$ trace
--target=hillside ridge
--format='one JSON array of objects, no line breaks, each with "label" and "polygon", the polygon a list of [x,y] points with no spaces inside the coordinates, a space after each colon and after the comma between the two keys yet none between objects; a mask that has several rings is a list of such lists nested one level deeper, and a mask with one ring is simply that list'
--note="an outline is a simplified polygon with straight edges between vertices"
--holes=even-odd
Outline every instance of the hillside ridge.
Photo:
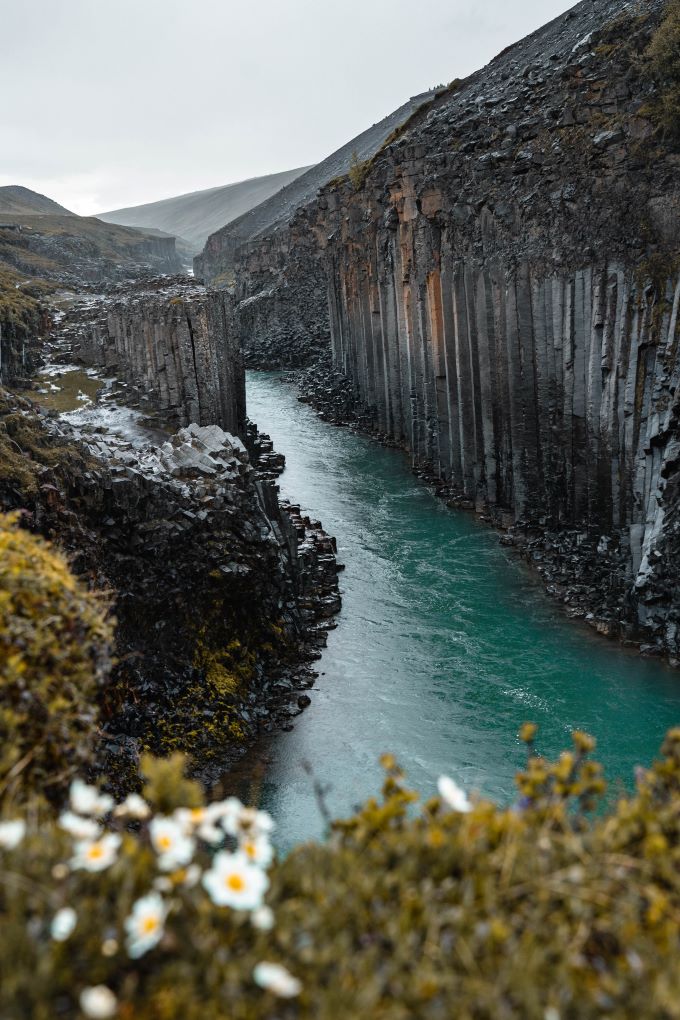
[{"label": "hillside ridge", "polygon": [[74,216],[75,214],[55,201],[46,196],[20,185],[10,185],[0,187],[0,217],[6,214],[17,215],[35,215],[48,214],[66,216]]},{"label": "hillside ridge", "polygon": [[170,197],[153,202],[99,213],[98,218],[106,222],[135,227],[156,228],[175,235],[192,245],[195,252],[200,250],[210,234],[266,200],[300,175],[305,173],[310,167],[303,167],[263,176],[252,177],[245,180]]}]

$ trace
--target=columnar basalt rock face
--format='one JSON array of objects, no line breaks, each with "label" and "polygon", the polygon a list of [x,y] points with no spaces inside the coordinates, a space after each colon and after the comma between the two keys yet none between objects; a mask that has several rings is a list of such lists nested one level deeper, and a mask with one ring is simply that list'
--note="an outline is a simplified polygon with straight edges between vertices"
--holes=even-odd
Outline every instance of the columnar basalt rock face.
[{"label": "columnar basalt rock face", "polygon": [[128,292],[124,297],[111,299],[91,320],[86,309],[77,354],[84,361],[105,367],[138,390],[141,401],[178,425],[193,423],[204,425],[217,424],[234,434],[243,434],[245,427],[245,378],[237,331],[234,325],[229,296],[225,293],[207,293],[201,288],[190,285],[178,286],[162,282],[159,289],[145,287]]},{"label": "columnar basalt rock face", "polygon": [[[282,295],[303,291],[306,266],[316,261],[312,288],[325,273],[333,362],[351,381],[356,406],[378,431],[410,450],[416,467],[436,477],[454,501],[473,506],[521,532],[544,536],[532,553],[558,591],[578,577],[581,588],[608,588],[597,608],[599,629],[633,635],[678,656],[680,529],[677,516],[680,368],[680,157],[654,130],[655,83],[645,75],[644,51],[662,16],[663,3],[652,2],[639,10],[619,0],[588,0],[497,58],[487,68],[436,97],[364,169],[364,180],[333,184],[294,218],[277,245],[289,254],[284,268],[267,259],[275,244],[242,253],[237,276],[241,306],[267,302],[274,319]],[[320,335],[326,326],[325,308],[315,318]],[[269,265],[268,296],[259,284]],[[299,261],[300,239],[306,239],[305,258]]]}]

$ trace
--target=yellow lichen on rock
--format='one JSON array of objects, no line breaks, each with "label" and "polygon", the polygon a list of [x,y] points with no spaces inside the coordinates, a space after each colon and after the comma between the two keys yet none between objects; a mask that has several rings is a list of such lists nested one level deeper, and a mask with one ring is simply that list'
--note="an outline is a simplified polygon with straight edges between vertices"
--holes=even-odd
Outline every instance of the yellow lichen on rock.
[{"label": "yellow lichen on rock", "polygon": [[56,797],[74,771],[88,761],[97,727],[96,691],[109,673],[112,630],[107,618],[107,604],[99,597],[87,592],[71,573],[64,557],[47,543],[19,527],[18,515],[0,515],[0,791],[20,797],[34,789]]}]

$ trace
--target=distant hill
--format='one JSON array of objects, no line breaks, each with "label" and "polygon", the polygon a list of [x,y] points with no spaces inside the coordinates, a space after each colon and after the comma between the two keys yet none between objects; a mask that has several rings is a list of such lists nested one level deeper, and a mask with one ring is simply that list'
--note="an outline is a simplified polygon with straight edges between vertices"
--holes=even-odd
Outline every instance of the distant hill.
[{"label": "distant hill", "polygon": [[44,214],[73,216],[74,214],[48,197],[18,185],[0,187],[0,218],[6,214],[14,216]]},{"label": "distant hill", "polygon": [[295,179],[272,195],[211,234],[202,253],[193,261],[196,274],[210,282],[229,271],[236,246],[288,222],[296,210],[312,200],[320,188],[336,177],[344,175],[349,171],[354,153],[362,161],[372,157],[394,130],[401,126],[421,106],[435,95],[435,90],[411,98],[403,106],[350,141],[318,164],[297,175]]},{"label": "distant hill", "polygon": [[273,195],[309,169],[304,167],[214,188],[185,194],[151,203],[97,214],[98,218],[107,222],[142,228],[155,228],[174,235],[192,246],[195,252],[200,251],[209,235]]},{"label": "distant hill", "polygon": [[174,236],[151,234],[136,229],[105,223],[95,218],[72,215],[30,215],[6,214],[0,217],[0,268],[7,267],[27,277],[37,277],[74,286],[87,283],[114,282],[150,275],[181,273],[183,268],[176,250]]}]

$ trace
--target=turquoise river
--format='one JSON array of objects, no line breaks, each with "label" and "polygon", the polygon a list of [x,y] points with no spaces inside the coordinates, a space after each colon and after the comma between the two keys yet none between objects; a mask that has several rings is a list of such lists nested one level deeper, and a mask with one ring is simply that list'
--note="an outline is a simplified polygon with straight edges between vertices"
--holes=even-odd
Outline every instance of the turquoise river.
[{"label": "turquoise river", "polygon": [[339,559],[347,568],[340,576],[344,607],[318,666],[321,675],[311,692],[312,704],[295,722],[294,729],[269,739],[247,764],[262,777],[256,794],[276,818],[280,847],[320,834],[324,828],[305,761],[318,782],[328,787],[328,807],[338,817],[379,789],[382,774],[377,760],[383,751],[393,751],[416,789],[430,795],[439,774],[448,773],[468,789],[505,802],[513,797],[513,777],[525,758],[516,731],[525,719],[539,723],[539,751],[553,755],[569,744],[573,727],[593,733],[612,788],[630,786],[634,766],[652,761],[667,728],[680,722],[680,672],[641,658],[594,634],[585,624],[570,621],[544,593],[537,579],[498,544],[498,534],[466,513],[448,510],[411,474],[405,455],[352,432],[323,423],[310,408],[297,401],[294,388],[272,374],[248,373],[248,414],[286,456],[287,468],[280,481],[282,495],[300,504],[337,538]]}]

